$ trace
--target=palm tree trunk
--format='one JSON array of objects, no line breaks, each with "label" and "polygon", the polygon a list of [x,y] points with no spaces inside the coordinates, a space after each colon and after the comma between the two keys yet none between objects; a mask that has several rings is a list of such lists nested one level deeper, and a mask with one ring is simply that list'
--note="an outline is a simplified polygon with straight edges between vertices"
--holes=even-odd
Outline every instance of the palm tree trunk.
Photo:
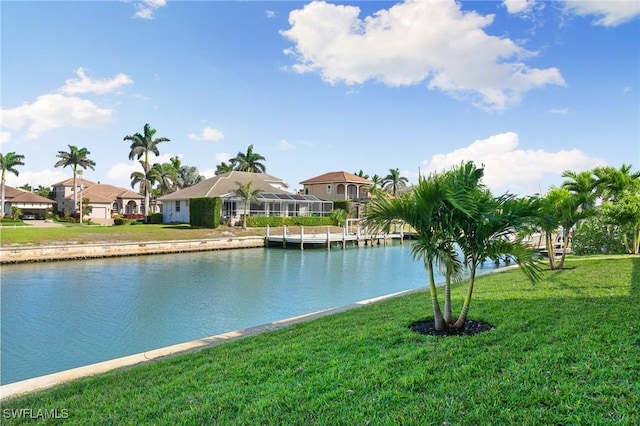
[{"label": "palm tree trunk", "polygon": [[545,237],[545,243],[548,254],[550,267],[551,270],[556,270],[555,255],[555,251],[551,234],[547,233]]},{"label": "palm tree trunk", "polygon": [[437,296],[437,291],[434,274],[433,265],[434,264],[430,261],[427,262],[427,267],[429,275],[429,283],[432,306],[434,314],[434,322],[436,330],[444,330],[447,326],[444,319],[440,308],[439,303]]},{"label": "palm tree trunk", "polygon": [[460,329],[464,328],[470,306],[473,291],[475,282],[476,269],[477,268],[473,267],[470,272],[470,282],[466,297],[465,298],[461,312],[457,320],[453,325],[452,328],[456,329]]},{"label": "palm tree trunk", "polygon": [[448,326],[452,324],[453,320],[451,301],[451,276],[450,269],[448,266],[445,279],[445,296],[444,309],[445,311],[444,316],[444,320],[447,325]]},{"label": "palm tree trunk", "polygon": [[559,265],[558,264],[558,269],[563,269],[564,264],[568,247],[569,241],[569,236],[567,232],[564,237],[562,254]]},{"label": "palm tree trunk", "polygon": [[1,183],[1,187],[0,192],[1,190],[0,211],[0,219],[4,218],[5,195],[5,182],[4,169],[2,173]]},{"label": "palm tree trunk", "polygon": [[73,207],[72,211],[74,215],[74,217],[77,210],[77,170],[75,166],[73,169],[73,185],[74,189],[73,202]]}]

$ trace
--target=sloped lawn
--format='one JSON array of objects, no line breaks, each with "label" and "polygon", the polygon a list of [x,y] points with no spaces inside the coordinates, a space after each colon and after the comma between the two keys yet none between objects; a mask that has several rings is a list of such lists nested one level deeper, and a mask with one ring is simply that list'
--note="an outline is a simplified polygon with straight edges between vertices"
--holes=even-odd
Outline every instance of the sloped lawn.
[{"label": "sloped lawn", "polygon": [[[83,380],[3,402],[3,424],[33,423],[32,417],[55,410],[66,424],[89,425],[187,424],[252,425],[512,425],[640,425],[640,257],[600,258],[571,258],[565,271],[543,273],[546,279],[533,287],[517,269],[479,278],[469,317],[490,323],[494,329],[471,336],[432,337],[409,331],[410,323],[430,317],[428,293],[421,292],[184,355]],[[456,288],[455,300],[461,304],[464,282]],[[11,417],[22,409],[30,409],[25,417]]]}]

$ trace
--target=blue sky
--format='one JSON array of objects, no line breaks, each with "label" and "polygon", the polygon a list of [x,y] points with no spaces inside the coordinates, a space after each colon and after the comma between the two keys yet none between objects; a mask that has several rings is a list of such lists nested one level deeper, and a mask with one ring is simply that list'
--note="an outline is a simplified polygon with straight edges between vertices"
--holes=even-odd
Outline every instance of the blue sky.
[{"label": "blue sky", "polygon": [[599,165],[640,165],[640,1],[412,1],[398,2],[176,1],[152,0],[140,2],[120,1],[49,2],[1,1],[1,152],[15,151],[26,156],[18,177],[7,175],[7,185],[50,185],[71,176],[71,169],[53,168],[58,150],[67,151],[69,144],[88,149],[97,169],[84,172],[87,179],[130,188],[130,174],[141,167],[128,159],[129,147],[123,136],[141,131],[146,122],[171,141],[159,145],[161,163],[176,155],[208,177],[213,176],[216,166],[251,145],[266,158],[267,173],[285,179],[295,191],[301,181],[327,172],[340,170],[385,176],[391,168],[398,168],[413,184],[420,172],[440,171],[467,159],[485,165],[485,182],[495,191],[528,195],[562,183],[562,170],[586,170]]}]

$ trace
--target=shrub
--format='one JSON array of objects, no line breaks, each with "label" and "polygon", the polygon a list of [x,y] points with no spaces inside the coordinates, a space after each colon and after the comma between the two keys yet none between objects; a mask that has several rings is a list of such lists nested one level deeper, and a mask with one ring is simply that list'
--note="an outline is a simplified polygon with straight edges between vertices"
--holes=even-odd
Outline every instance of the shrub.
[{"label": "shrub", "polygon": [[608,226],[601,217],[597,216],[588,219],[579,224],[571,240],[571,252],[577,255],[600,254],[604,253],[611,254],[621,254],[625,253],[625,249],[621,232],[617,227]]},{"label": "shrub", "polygon": [[114,225],[125,225],[129,224],[133,222],[133,220],[125,218],[120,217],[116,217],[115,219],[114,217]]},{"label": "shrub", "polygon": [[163,222],[162,217],[162,213],[152,213],[147,216],[147,223],[152,224],[160,224]]}]

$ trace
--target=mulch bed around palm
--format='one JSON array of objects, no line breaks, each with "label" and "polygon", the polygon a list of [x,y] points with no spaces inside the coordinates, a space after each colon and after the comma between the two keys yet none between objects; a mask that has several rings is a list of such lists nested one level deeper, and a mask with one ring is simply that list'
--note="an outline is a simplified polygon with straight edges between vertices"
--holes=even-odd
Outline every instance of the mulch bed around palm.
[{"label": "mulch bed around palm", "polygon": [[454,329],[438,330],[435,329],[434,319],[428,319],[417,321],[409,325],[409,329],[417,333],[434,336],[438,336],[442,337],[467,335],[472,336],[482,332],[492,330],[494,326],[484,321],[472,320],[466,320],[464,328],[455,330]]}]

